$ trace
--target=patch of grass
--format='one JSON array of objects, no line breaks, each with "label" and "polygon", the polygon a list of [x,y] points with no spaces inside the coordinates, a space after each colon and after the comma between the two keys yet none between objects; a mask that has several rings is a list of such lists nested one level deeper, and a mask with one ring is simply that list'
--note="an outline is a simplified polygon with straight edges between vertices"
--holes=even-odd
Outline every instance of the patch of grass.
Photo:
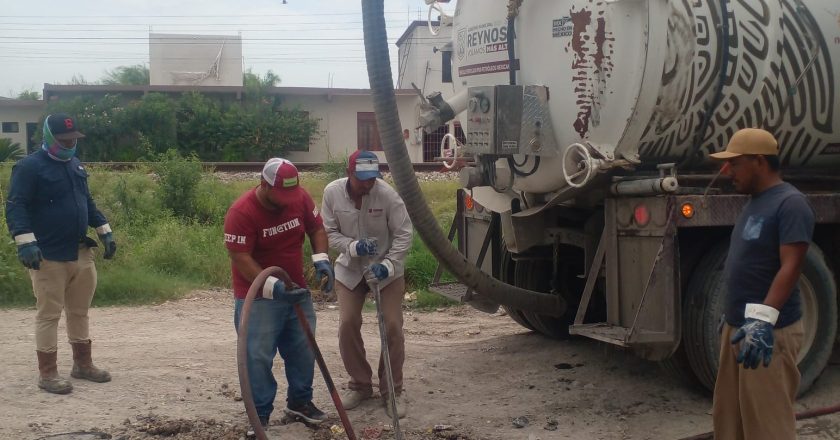
[{"label": "patch of grass", "polygon": [[[222,240],[224,215],[233,201],[246,191],[260,183],[257,179],[250,181],[223,182],[211,173],[204,172],[188,207],[183,209],[192,213],[191,218],[176,217],[171,210],[165,209],[159,189],[160,179],[152,173],[151,163],[130,171],[118,172],[102,169],[89,169],[89,186],[98,207],[108,218],[118,244],[118,251],[114,260],[107,261],[97,256],[98,286],[93,305],[135,304],[156,303],[177,298],[192,289],[204,287],[230,287],[230,260]],[[16,248],[12,239],[4,233],[0,238],[0,307],[25,307],[35,305],[28,274],[17,259]],[[406,277],[408,291],[418,291],[417,307],[432,309],[448,305],[450,301],[426,291],[438,263],[416,234],[407,260]],[[457,182],[421,182],[421,187],[444,231],[449,227],[455,208],[455,194]],[[331,179],[305,176],[301,182],[319,207],[324,187]],[[4,202],[8,192],[11,164],[0,164],[0,203]],[[307,240],[304,249],[304,266],[310,286],[314,286],[314,271],[310,262],[311,248]],[[4,210],[0,208],[0,224],[5,228]],[[89,236],[95,237],[95,233],[89,229]]]},{"label": "patch of grass", "polygon": [[458,305],[458,302],[425,289],[416,290],[416,300],[412,304],[412,308],[420,310],[429,311],[444,307],[448,307]]},{"label": "patch of grass", "polygon": [[97,288],[93,303],[94,306],[118,305],[128,305],[158,303],[179,298],[190,290],[199,286],[193,281],[183,279],[179,277],[150,271],[146,268],[121,266],[109,267],[105,264],[99,264],[98,269],[105,269],[105,273],[99,276]]}]

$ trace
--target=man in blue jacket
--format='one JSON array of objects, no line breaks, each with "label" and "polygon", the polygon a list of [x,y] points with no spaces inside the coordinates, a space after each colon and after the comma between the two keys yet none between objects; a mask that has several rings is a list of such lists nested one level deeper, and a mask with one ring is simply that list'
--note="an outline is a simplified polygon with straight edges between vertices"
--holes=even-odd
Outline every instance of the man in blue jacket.
[{"label": "man in blue jacket", "polygon": [[47,116],[44,122],[42,149],[20,160],[12,169],[11,183],[6,205],[6,218],[9,230],[16,243],[19,260],[28,269],[36,299],[36,350],[40,372],[38,386],[49,393],[64,394],[72,391],[72,384],[57,374],[57,330],[61,312],[65,312],[68,338],[72,348],[74,362],[71,377],[98,382],[109,382],[111,378],[108,372],[95,367],[91,358],[91,341],[89,335],[88,311],[95,291],[97,280],[93,249],[98,244],[86,236],[88,227],[94,227],[104,247],[104,258],[112,259],[117,249],[111,229],[106,219],[96,206],[89,191],[86,170],[75,156],[77,141],[85,136],[77,131],[74,119],[62,112]]}]

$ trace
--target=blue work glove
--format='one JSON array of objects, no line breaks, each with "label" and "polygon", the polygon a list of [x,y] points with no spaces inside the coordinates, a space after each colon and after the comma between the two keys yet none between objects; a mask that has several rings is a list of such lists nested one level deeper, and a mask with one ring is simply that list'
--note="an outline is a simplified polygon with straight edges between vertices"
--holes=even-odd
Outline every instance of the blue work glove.
[{"label": "blue work glove", "polygon": [[323,292],[328,293],[333,292],[335,275],[333,268],[328,259],[324,260],[314,261],[314,265],[316,272],[316,281],[319,286],[321,285],[322,278],[327,277],[326,283],[322,290]]},{"label": "blue work glove", "polygon": [[734,344],[741,342],[741,347],[736,359],[737,363],[742,363],[745,368],[756,369],[762,360],[765,367],[769,365],[771,361],[774,343],[773,329],[774,325],[769,322],[753,318],[747,318],[745,322],[736,332],[731,338],[731,343]]},{"label": "blue work glove", "polygon": [[104,234],[100,234],[99,237],[104,249],[103,259],[112,259],[116,252],[117,246],[113,236],[113,232],[109,232]]},{"label": "blue work glove", "polygon": [[375,256],[377,253],[377,243],[376,239],[363,238],[355,242],[355,256]]},{"label": "blue work glove", "polygon": [[43,259],[42,252],[35,241],[20,245],[17,248],[18,257],[20,261],[27,269],[40,270],[40,263]]},{"label": "blue work glove", "polygon": [[275,298],[275,299],[291,305],[302,303],[306,301],[310,296],[310,291],[305,288],[294,288]]},{"label": "blue work glove", "polygon": [[263,298],[279,301],[289,304],[296,304],[304,301],[309,297],[310,293],[308,289],[299,288],[294,285],[289,286],[289,290],[283,281],[273,276],[268,276],[263,288]]},{"label": "blue work glove", "polygon": [[389,268],[385,264],[377,263],[370,266],[370,270],[378,280],[383,280],[389,277]]}]

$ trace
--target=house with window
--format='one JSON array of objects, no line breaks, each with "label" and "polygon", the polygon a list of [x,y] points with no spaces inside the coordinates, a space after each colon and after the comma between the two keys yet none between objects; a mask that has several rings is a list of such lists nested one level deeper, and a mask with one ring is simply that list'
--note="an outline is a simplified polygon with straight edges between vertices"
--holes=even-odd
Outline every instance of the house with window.
[{"label": "house with window", "polygon": [[[225,102],[241,101],[245,90],[241,83],[241,41],[240,37],[150,34],[150,65],[151,85],[136,86],[116,85],[67,85],[45,84],[43,90],[44,101],[26,101],[4,98],[0,99],[1,137],[9,137],[31,151],[35,148],[33,140],[49,102],[83,96],[97,98],[117,94],[125,101],[139,99],[147,93],[161,93],[175,98],[193,90]],[[398,62],[396,99],[405,143],[413,163],[433,162],[441,156],[441,141],[447,132],[463,140],[463,133],[457,122],[450,122],[429,135],[417,128],[420,111],[420,99],[414,86],[425,96],[439,90],[448,98],[454,93],[446,57],[451,55],[451,27],[442,27],[437,35],[432,35],[427,21],[414,21],[397,41],[399,58]],[[342,159],[358,149],[375,151],[385,161],[369,89],[299,87],[273,87],[267,92],[279,97],[283,107],[302,111],[318,122],[319,130],[307,145],[288,153],[288,158],[296,162],[319,163]],[[169,54],[197,50],[196,41],[202,42],[206,62],[193,65],[178,65],[172,63]],[[436,29],[438,22],[431,22]]]},{"label": "house with window", "polygon": [[32,152],[37,148],[37,144],[32,140],[38,128],[38,121],[42,117],[44,110],[44,102],[33,100],[22,100],[0,97],[0,138],[9,138],[13,143],[17,143],[28,152]]}]

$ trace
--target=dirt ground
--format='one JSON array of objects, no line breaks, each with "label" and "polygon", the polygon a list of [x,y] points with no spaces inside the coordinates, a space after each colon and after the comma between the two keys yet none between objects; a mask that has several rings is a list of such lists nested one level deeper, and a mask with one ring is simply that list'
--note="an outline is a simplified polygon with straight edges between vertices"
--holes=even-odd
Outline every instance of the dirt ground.
[{"label": "dirt ground", "polygon": [[[657,364],[646,362],[611,347],[589,340],[553,341],[524,329],[505,316],[483,314],[465,306],[430,313],[406,312],[407,355],[405,377],[410,413],[400,422],[407,439],[494,440],[677,439],[711,430],[710,397],[690,390],[664,373]],[[194,292],[189,298],[156,306],[99,308],[92,311],[94,354],[98,365],[110,370],[115,380],[102,385],[73,379],[75,390],[67,396],[50,395],[37,389],[32,310],[0,310],[0,330],[5,342],[0,355],[4,375],[0,387],[0,439],[35,439],[76,431],[100,431],[119,439],[242,439],[246,421],[237,378],[231,295],[227,290]],[[337,350],[337,310],[330,304],[319,304],[317,338],[336,384],[342,389],[347,380]],[[374,398],[349,413],[358,439],[395,438],[379,400]],[[341,438],[337,416],[316,432],[298,423],[281,425],[278,410],[269,431],[270,438],[300,440]],[[832,364],[810,393],[797,404],[800,410],[840,403],[840,368]],[[800,423],[800,439],[840,439],[840,416],[830,416]],[[364,332],[370,356],[379,351],[375,314],[366,312]],[[316,367],[315,404],[336,414]],[[68,347],[62,343],[59,354],[59,372],[68,376],[72,360]],[[281,385],[277,406],[284,407],[282,366],[278,361],[276,369]]]}]

